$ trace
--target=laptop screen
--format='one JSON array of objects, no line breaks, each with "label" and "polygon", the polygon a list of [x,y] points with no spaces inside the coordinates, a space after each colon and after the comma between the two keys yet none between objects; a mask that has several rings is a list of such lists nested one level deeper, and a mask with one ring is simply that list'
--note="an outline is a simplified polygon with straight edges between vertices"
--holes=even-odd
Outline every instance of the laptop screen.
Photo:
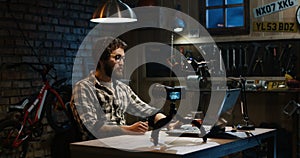
[{"label": "laptop screen", "polygon": [[214,91],[211,96],[210,104],[208,109],[205,115],[205,117],[203,121],[202,126],[207,134],[213,126],[217,123],[221,115],[234,107],[239,97],[240,93],[240,89],[238,88],[236,89],[231,89]]},{"label": "laptop screen", "polygon": [[225,94],[224,102],[222,107],[221,114],[223,114],[233,108],[236,103],[237,99],[238,100],[240,93],[240,89],[230,89],[226,91],[226,96]]}]

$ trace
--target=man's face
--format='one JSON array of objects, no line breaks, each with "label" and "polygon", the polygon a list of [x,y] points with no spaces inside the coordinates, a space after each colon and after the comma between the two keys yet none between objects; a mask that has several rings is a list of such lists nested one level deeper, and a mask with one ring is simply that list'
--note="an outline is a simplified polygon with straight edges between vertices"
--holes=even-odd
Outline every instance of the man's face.
[{"label": "man's face", "polygon": [[119,48],[115,50],[114,50],[110,55],[109,59],[106,61],[104,61],[104,68],[106,75],[112,78],[118,79],[123,77],[123,69],[125,53],[124,50],[125,49]]}]

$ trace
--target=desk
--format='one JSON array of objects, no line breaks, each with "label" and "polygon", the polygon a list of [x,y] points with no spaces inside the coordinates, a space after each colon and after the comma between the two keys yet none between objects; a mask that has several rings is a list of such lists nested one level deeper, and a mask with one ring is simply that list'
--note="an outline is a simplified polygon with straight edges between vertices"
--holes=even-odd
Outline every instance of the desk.
[{"label": "desk", "polygon": [[73,143],[70,144],[71,156],[73,158],[80,158],[84,157],[93,158],[106,157],[113,158],[111,157],[145,158],[163,157],[166,158],[178,158],[211,157],[220,157],[224,156],[257,146],[262,140],[271,139],[271,147],[269,146],[272,151],[268,157],[272,157],[276,158],[276,130],[272,129],[264,129],[258,128],[252,132],[254,136],[241,139],[208,139],[205,144],[201,138],[185,137],[173,137],[169,136],[161,130],[160,135],[159,145],[154,147],[150,139],[150,132],[148,132],[144,135],[125,135],[93,140]]}]

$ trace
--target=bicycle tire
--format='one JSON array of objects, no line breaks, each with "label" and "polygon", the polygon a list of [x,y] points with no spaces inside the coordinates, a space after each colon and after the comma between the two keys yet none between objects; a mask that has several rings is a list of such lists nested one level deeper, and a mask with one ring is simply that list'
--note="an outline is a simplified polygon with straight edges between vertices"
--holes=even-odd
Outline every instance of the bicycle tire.
[{"label": "bicycle tire", "polygon": [[62,98],[66,108],[63,108],[63,107],[58,100],[58,98],[53,94],[51,92],[47,98],[46,107],[46,116],[48,123],[52,128],[55,132],[64,132],[68,130],[72,127],[71,116],[70,118],[70,113],[68,110],[67,106],[69,106],[70,98],[71,98],[71,94],[72,93],[68,92],[68,89],[64,89],[64,90],[58,92],[61,98]]},{"label": "bicycle tire", "polygon": [[[14,120],[5,120],[0,123],[0,157],[3,158],[13,158],[11,157],[25,158],[27,153],[28,145],[28,141],[26,140],[18,147],[13,147],[13,142],[18,134],[19,128],[20,130],[21,125],[20,123]],[[21,135],[20,138],[25,137]]]}]

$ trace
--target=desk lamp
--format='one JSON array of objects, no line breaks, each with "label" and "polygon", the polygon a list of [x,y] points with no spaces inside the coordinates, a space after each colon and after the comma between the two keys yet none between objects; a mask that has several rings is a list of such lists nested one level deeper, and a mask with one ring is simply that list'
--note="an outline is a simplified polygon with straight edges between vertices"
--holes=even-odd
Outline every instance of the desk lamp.
[{"label": "desk lamp", "polygon": [[253,124],[252,126],[249,122],[249,119],[247,105],[246,95],[245,84],[246,80],[244,78],[240,77],[240,81],[238,82],[241,82],[242,89],[241,90],[242,94],[241,92],[241,112],[243,117],[243,121],[246,123],[242,125],[238,125],[237,128],[239,130],[254,130],[255,128]]}]

